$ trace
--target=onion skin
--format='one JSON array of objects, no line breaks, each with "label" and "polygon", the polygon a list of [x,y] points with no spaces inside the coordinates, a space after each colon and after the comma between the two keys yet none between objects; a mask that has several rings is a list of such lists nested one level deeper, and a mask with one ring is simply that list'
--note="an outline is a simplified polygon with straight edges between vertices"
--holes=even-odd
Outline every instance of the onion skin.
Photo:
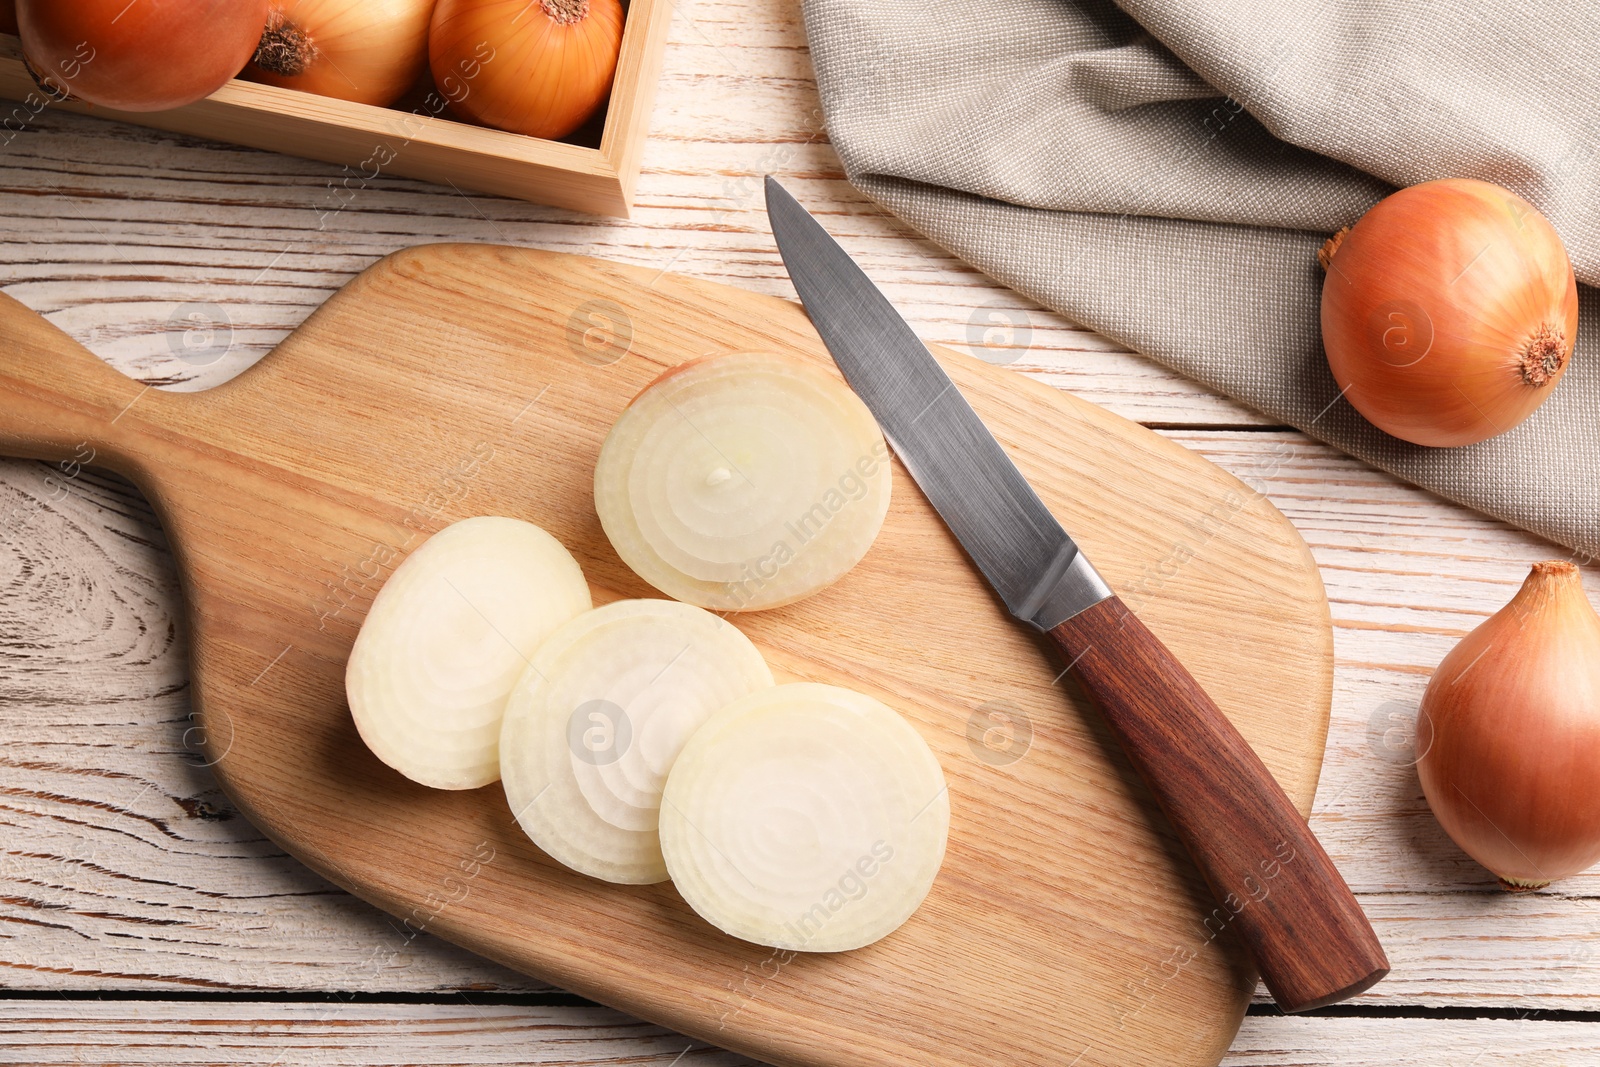
[{"label": "onion skin", "polygon": [[1435,816],[1452,839],[1512,891],[1535,890],[1600,862],[1600,620],[1585,596],[1577,566],[1561,560],[1536,564],[1513,601],[1465,637],[1442,661],[1424,695],[1418,721],[1419,777]]},{"label": "onion skin", "polygon": [[104,0],[18,0],[17,11],[24,53],[36,79],[49,89],[115,110],[134,112],[164,110],[179,107],[211,95],[239,73],[256,50],[267,19],[267,0]]},{"label": "onion skin", "polygon": [[275,0],[260,47],[244,75],[251,80],[323,96],[380,106],[392,104],[416,82],[426,66],[433,0]]},{"label": "onion skin", "polygon": [[438,0],[430,32],[429,59],[435,82],[454,112],[471,121],[515,133],[550,139],[565,137],[578,130],[600,107],[609,95],[619,54],[625,16],[619,0]]},{"label": "onion skin", "polygon": [[1475,180],[1451,179],[1424,183],[1397,192],[1373,207],[1353,228],[1332,238],[1319,257],[1327,269],[1321,301],[1321,328],[1329,366],[1346,399],[1374,425],[1396,437],[1422,446],[1465,446],[1511,430],[1548,398],[1569,365],[1578,323],[1577,281],[1555,228],[1527,202],[1499,186]]}]

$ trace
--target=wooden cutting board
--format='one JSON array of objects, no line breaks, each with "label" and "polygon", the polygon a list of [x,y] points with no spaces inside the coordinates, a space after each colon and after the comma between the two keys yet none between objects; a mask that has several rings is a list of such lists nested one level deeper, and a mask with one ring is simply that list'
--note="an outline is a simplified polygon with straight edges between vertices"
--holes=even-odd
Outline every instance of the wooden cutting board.
[{"label": "wooden cutting board", "polygon": [[[696,918],[669,885],[616,888],[560,870],[519,833],[498,785],[463,793],[427,791],[384,767],[359,742],[343,698],[345,657],[373,595],[398,561],[446,523],[477,514],[513,515],[545,526],[576,553],[600,601],[656,594],[622,565],[603,536],[591,502],[591,473],[605,432],[629,399],[663,368],[709,353],[764,349],[832,365],[798,306],[724,286],[580,257],[501,247],[438,245],[392,255],[349,284],[250,372],[199,395],[153,391],[118,374],[24,306],[0,296],[0,452],[70,462],[87,458],[127,474],[150,497],[173,544],[191,626],[193,698],[221,784],[253,823],[321,874],[424,931],[623,1010],[780,1065],[1216,1064],[1235,1034],[1255,979],[1236,944],[1205,926],[1213,905],[1146,794],[1090,709],[1036,639],[1006,616],[903,470],[896,465],[893,504],[877,545],[844,581],[799,605],[737,618],[781,677],[841,683],[875,695],[911,718],[941,759],[949,784],[953,820],[946,863],[926,903],[906,926],[880,943],[849,954],[789,956],[726,938]],[[1196,455],[1104,410],[969,357],[939,352],[953,379],[1120,594],[1191,668],[1306,811],[1322,760],[1331,690],[1331,623],[1315,564],[1293,527],[1257,492]],[[371,982],[381,988],[386,959],[373,959]]]}]

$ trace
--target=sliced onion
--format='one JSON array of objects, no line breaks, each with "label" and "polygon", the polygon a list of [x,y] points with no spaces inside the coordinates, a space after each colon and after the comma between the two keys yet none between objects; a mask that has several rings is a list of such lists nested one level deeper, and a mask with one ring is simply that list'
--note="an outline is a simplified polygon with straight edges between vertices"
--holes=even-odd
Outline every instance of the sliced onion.
[{"label": "sliced onion", "polygon": [[814,683],[796,683],[759,691],[726,707],[700,729],[682,751],[667,781],[660,823],[661,848],[677,890],[699,915],[731,936],[778,949],[825,952],[849,950],[875,942],[901,926],[924,900],[942,863],[949,824],[949,805],[941,766],[915,728],[881,702],[850,690]]},{"label": "sliced onion", "polygon": [[773,685],[772,675],[757,648],[732,624],[691,605],[661,600],[634,600],[612,603],[571,620],[541,646],[508,699],[500,747],[504,790],[521,827],[541,849],[573,870],[611,882],[646,885],[668,878],[657,833],[661,793],[669,771],[686,741],[714,713],[736,699]]},{"label": "sliced onion", "polygon": [[470,790],[499,778],[499,736],[506,697],[538,647],[557,627],[591,608],[590,593],[578,563],[554,537],[533,524],[511,518],[479,517],[459,521],[432,536],[397,567],[378,593],[354,643],[346,671],[347,698],[361,738],[381,760],[410,779],[435,788]]},{"label": "sliced onion", "polygon": [[887,446],[868,408],[841,382],[818,368],[776,355],[738,354],[693,361],[666,372],[642,392],[616,422],[602,449],[595,476],[595,502],[602,525],[621,558],[646,581],[669,596],[713,610],[757,610],[795,602],[837,581],[866,554],[882,525],[890,499],[891,471]]}]

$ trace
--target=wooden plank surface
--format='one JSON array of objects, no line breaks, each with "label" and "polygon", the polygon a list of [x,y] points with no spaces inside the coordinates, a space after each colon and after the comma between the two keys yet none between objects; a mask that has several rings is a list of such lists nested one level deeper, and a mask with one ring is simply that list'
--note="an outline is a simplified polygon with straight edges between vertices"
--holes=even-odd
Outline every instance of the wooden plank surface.
[{"label": "wooden plank surface", "polygon": [[[596,259],[504,246],[445,244],[407,250],[370,267],[245,375],[204,394],[141,389],[14,300],[0,306],[0,433],[5,448],[75,464],[86,449],[150,493],[180,566],[197,724],[226,795],[256,827],[327,878],[406,920],[517,968],[766,1060],[807,1067],[892,1063],[1053,1062],[1053,1048],[1075,1046],[1087,1064],[1215,1064],[1232,1039],[1253,986],[1241,940],[1213,938],[1202,921],[1217,908],[1192,865],[1171,862],[1179,845],[1082,694],[1056,683],[1061,671],[1005,613],[901,467],[876,546],[844,581],[805,603],[738,619],[779,679],[843,683],[886,702],[921,732],[949,778],[950,840],[939,880],[913,921],[867,953],[803,954],[742,988],[772,953],[707,930],[670,886],[607,887],[573,876],[529,844],[498,789],[431,791],[405,781],[361,746],[344,701],[345,659],[378,580],[425,536],[468,515],[518,515],[553,533],[581,563],[597,604],[654,593],[617,558],[593,514],[594,461],[617,413],[664,369],[708,355],[767,350],[837,373],[799,305],[726,285]],[[1331,699],[1332,642],[1320,577],[1294,527],[1238,480],[1137,423],[969,356],[947,352],[943,367],[1049,507],[1065,516],[1100,571],[1198,679],[1277,778],[1288,817],[1311,806]],[[968,724],[997,703],[1031,719],[1026,755],[1000,761],[973,747]],[[575,359],[573,318],[598,301],[630,325],[615,360]],[[1301,1003],[1368,977],[1384,957],[1374,948],[1333,973],[1335,985],[1289,985]],[[1323,862],[1294,836],[1259,843],[1287,866]],[[880,1026],[881,1004],[894,1004],[898,1026]]]},{"label": "wooden plank surface", "polygon": [[[757,1067],[755,1061],[597,1007],[557,1005],[501,1005],[467,995],[442,1004],[187,1002],[64,1002],[44,1000],[0,1002],[0,1062],[46,1067],[114,1061],[128,1067],[233,1067],[237,1065],[464,1067],[535,1065],[542,1067]],[[1222,1067],[1261,1067],[1289,1063],[1302,1067],[1393,1067],[1402,1048],[1407,1067],[1520,1067],[1531,1064],[1581,1067],[1599,1062],[1592,1049],[1591,1023],[1508,1019],[1476,1020],[1428,1018],[1359,1019],[1249,1016]]]},{"label": "wooden plank surface", "polygon": [[[1508,899],[1436,829],[1406,760],[1405,729],[1432,667],[1456,638],[1508,599],[1530,561],[1564,551],[1405,486],[1266,420],[1001,289],[880,213],[845,184],[821,128],[796,5],[778,0],[682,0],[674,22],[632,225],[388,179],[355,187],[335,168],[45,111],[0,137],[0,283],[129,373],[178,388],[204,388],[248,366],[355,272],[389,250],[424,241],[474,239],[594,253],[790,296],[760,213],[759,175],[772,170],[815,205],[926,338],[957,346],[989,340],[978,352],[1165,431],[1266,490],[1311,543],[1332,602],[1338,660],[1332,727],[1313,823],[1375,919],[1396,970],[1360,1002],[1379,1012],[1425,1005],[1502,1018],[1248,1018],[1230,1062],[1260,1064],[1600,1063],[1600,1028],[1581,1013],[1600,1013],[1600,878],[1590,873],[1534,897]],[[134,1027],[173,1064],[229,1007],[160,1000],[167,995],[361,993],[452,1000],[456,989],[516,994],[536,986],[424,935],[405,942],[383,916],[316,879],[232,815],[193,748],[170,558],[143,501],[116,479],[3,460],[0,488],[0,750],[0,982],[21,994],[152,998],[111,1004],[104,1028]],[[473,1062],[474,1049],[428,1059],[387,1030],[342,1053],[325,1047],[312,1062]],[[83,1002],[0,1001],[0,1010],[86,1029]],[[582,1062],[571,1041],[524,1038],[508,1062]],[[228,345],[189,345],[168,324],[195,325],[194,314],[224,316]],[[32,1037],[0,1022],[0,1061],[36,1062]],[[642,1042],[615,1055],[666,1065],[685,1047]],[[62,1054],[60,1062],[112,1062],[110,1040]],[[242,1017],[272,1020],[285,1006],[244,1007]],[[1535,1009],[1580,1013],[1557,1020],[1514,1016]],[[1591,596],[1600,602],[1596,570],[1585,568]]]}]

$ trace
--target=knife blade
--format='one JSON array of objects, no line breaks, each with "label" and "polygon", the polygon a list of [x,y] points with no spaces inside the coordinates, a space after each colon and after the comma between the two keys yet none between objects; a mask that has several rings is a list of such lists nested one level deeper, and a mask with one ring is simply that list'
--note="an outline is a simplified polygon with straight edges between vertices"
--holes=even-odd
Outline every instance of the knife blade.
[{"label": "knife blade", "polygon": [[1021,474],[924,344],[851,257],[783,187],[770,176],[765,180],[768,215],[783,262],[813,324],[850,385],[872,411],[896,455],[1013,616],[1045,633],[1080,680],[1204,877],[1218,905],[1204,919],[1209,938],[1233,930],[1250,954],[1279,1007],[1286,1012],[1309,1010],[1359,994],[1386,975],[1389,964],[1370,923],[1331,860],[1260,758],[1185,668],[1118,598]]}]

